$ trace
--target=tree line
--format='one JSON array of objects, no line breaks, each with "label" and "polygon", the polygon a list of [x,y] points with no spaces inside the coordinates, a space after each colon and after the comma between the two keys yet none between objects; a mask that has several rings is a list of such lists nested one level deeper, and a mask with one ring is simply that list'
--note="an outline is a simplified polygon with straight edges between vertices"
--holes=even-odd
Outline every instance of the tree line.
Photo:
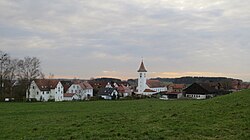
[{"label": "tree line", "polygon": [[0,50],[0,101],[4,101],[4,99],[9,98],[7,99],[21,100],[25,100],[26,95],[26,91],[29,91],[29,86],[32,80],[33,80],[40,77],[44,79],[44,75],[41,70],[41,64],[40,60],[36,57],[30,57],[28,56],[21,59],[17,58],[12,58],[9,54],[5,52]]}]

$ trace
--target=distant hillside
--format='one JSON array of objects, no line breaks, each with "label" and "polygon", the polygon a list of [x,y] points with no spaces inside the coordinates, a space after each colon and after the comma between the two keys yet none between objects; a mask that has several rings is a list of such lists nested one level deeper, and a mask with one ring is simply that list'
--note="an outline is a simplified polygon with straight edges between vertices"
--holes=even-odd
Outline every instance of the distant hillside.
[{"label": "distant hillside", "polygon": [[98,78],[91,80],[93,81],[106,82],[112,82],[110,81],[115,82],[121,82],[121,79],[113,78],[108,78],[104,77],[102,78]]},{"label": "distant hillside", "polygon": [[179,84],[191,84],[197,82],[197,83],[210,82],[231,82],[236,80],[237,81],[242,82],[242,80],[230,78],[222,77],[183,77],[179,78],[153,78],[151,79],[160,80],[162,82],[169,82]]}]

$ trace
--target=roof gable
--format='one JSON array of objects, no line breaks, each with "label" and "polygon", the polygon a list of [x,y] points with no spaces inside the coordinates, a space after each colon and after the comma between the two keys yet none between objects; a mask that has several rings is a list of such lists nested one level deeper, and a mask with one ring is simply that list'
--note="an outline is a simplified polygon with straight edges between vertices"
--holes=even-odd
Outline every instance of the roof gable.
[{"label": "roof gable", "polygon": [[147,72],[147,71],[144,65],[143,61],[142,61],[138,71],[136,72]]},{"label": "roof gable", "polygon": [[59,80],[51,79],[38,79],[34,80],[34,81],[39,89],[42,91],[48,91],[52,89],[55,89],[57,85],[60,81]]},{"label": "roof gable", "polygon": [[117,90],[114,88],[101,88],[98,93],[98,95],[110,95],[115,91]]},{"label": "roof gable", "polygon": [[204,83],[198,83],[200,84],[196,83],[193,83],[193,84],[188,87],[189,88],[184,89],[185,93],[200,94],[207,94],[216,93],[217,91],[216,89],[212,87],[208,84]]}]

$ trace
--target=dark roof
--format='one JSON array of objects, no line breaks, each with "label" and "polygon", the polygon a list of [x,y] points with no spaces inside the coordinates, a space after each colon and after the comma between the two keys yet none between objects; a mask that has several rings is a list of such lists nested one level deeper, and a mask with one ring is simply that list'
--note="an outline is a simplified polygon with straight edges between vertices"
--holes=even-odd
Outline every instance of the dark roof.
[{"label": "dark roof", "polygon": [[73,83],[71,82],[73,81],[61,81],[62,84],[64,88],[64,92],[66,93],[67,91]]},{"label": "dark roof", "polygon": [[185,89],[184,90],[185,93],[188,94],[213,94],[218,92],[218,90],[213,87],[210,86],[209,83],[194,83]]},{"label": "dark roof", "polygon": [[156,91],[149,89],[145,89],[144,92],[156,92]]},{"label": "dark roof", "polygon": [[144,65],[143,61],[142,61],[138,71],[136,72],[147,72],[147,71]]},{"label": "dark roof", "polygon": [[105,86],[106,86],[108,82],[104,81],[89,81],[89,83],[94,89],[105,88]]},{"label": "dark roof", "polygon": [[112,94],[114,90],[117,90],[114,88],[101,88],[98,93],[98,95],[111,95]]}]

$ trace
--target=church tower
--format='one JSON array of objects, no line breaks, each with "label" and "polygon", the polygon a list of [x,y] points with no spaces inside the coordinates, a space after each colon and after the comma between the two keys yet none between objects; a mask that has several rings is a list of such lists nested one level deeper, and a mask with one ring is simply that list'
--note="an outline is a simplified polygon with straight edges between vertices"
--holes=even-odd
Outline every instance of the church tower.
[{"label": "church tower", "polygon": [[138,71],[137,71],[139,75],[138,80],[138,84],[137,91],[138,89],[138,94],[143,94],[143,93],[146,88],[146,79],[147,81],[146,76],[147,70],[146,70],[144,65],[143,60],[142,60],[141,64]]}]

